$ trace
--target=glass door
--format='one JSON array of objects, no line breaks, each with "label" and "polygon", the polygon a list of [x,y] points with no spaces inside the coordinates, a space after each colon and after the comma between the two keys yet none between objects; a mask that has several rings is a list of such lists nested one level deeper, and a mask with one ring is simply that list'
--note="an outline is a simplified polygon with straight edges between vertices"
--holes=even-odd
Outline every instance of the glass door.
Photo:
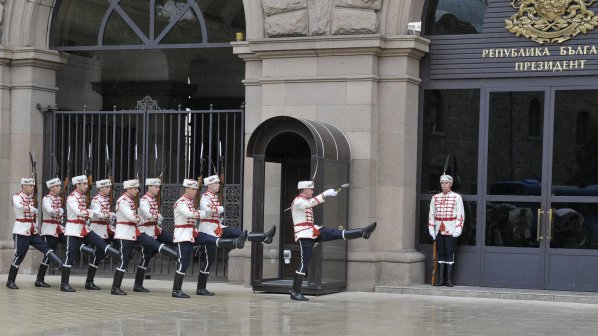
[{"label": "glass door", "polygon": [[548,246],[546,262],[546,287],[551,289],[568,290],[598,290],[598,236],[598,136],[598,89],[552,89],[553,120],[552,124],[550,177],[551,191],[548,196],[547,212],[548,220],[546,235]]},{"label": "glass door", "polygon": [[481,282],[483,286],[528,288],[543,288],[545,281],[546,244],[544,240],[547,218],[544,214],[548,192],[546,188],[547,166],[542,163],[548,160],[548,110],[546,105],[550,92],[545,89],[522,91],[499,91],[491,90],[487,92],[485,149],[486,147],[484,188],[485,222],[484,234],[485,240],[482,252],[482,267]]}]

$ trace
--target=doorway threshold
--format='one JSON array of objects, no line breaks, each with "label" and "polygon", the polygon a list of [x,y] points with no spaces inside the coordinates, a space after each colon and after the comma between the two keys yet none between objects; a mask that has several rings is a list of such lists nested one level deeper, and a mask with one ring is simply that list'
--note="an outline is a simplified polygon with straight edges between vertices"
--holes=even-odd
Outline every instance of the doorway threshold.
[{"label": "doorway threshold", "polygon": [[443,287],[435,287],[428,284],[418,284],[420,285],[402,286],[375,286],[375,293],[388,293],[410,295],[418,295],[471,298],[480,298],[510,300],[522,300],[571,303],[594,304],[598,305],[598,293],[592,292],[559,291],[549,290],[525,289],[482,287],[467,286]]}]

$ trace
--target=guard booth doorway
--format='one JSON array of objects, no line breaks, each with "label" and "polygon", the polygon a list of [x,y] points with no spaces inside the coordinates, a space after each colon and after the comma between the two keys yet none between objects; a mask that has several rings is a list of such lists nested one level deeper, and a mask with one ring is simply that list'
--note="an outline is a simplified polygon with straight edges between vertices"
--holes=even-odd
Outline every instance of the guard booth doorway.
[{"label": "guard booth doorway", "polygon": [[[291,211],[287,210],[298,193],[297,186],[298,181],[314,179],[316,194],[349,181],[351,151],[347,140],[342,132],[335,126],[321,122],[281,116],[268,119],[258,126],[249,139],[247,150],[247,157],[253,158],[252,219],[251,231],[268,231],[272,225],[277,226],[277,234],[274,241],[271,245],[252,244],[251,279],[253,290],[270,292],[287,293],[292,284],[295,271],[300,262],[300,250],[295,242]],[[318,295],[339,292],[346,288],[347,270],[347,243],[343,239],[316,245],[308,271],[301,290],[305,294]],[[314,208],[315,224],[344,229],[348,228],[348,206],[349,196],[348,189],[344,189],[336,197],[326,199],[325,203]]]}]

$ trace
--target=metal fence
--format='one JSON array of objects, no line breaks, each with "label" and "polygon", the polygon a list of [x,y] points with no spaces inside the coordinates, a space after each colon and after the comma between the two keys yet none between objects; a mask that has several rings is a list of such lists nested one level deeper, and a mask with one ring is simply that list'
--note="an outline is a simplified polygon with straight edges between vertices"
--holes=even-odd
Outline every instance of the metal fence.
[{"label": "metal fence", "polygon": [[[111,172],[115,185],[114,192],[115,200],[123,194],[122,181],[139,177],[141,183],[140,196],[143,192],[145,178],[156,177],[162,172],[161,211],[164,218],[163,229],[173,232],[173,205],[183,192],[182,183],[184,178],[196,179],[200,176],[206,177],[221,172],[221,164],[224,171],[225,181],[223,202],[225,207],[224,220],[225,225],[242,228],[242,180],[243,176],[244,116],[243,109],[223,110],[163,110],[159,108],[157,102],[147,96],[138,102],[135,109],[106,111],[58,111],[49,109],[44,118],[44,180],[57,176],[63,179],[68,173],[69,177],[86,174],[91,175],[94,181],[107,178]],[[171,274],[175,268],[175,261],[158,255],[154,259],[147,274]],[[219,248],[217,261],[212,273],[225,277],[228,251]],[[78,264],[80,269],[87,269],[87,256],[82,256]],[[107,260],[101,269],[111,271],[115,268],[111,260]],[[190,273],[197,273],[197,264],[193,263]],[[200,157],[203,148],[204,166],[200,167]],[[92,197],[97,193],[94,182],[91,193]],[[137,257],[130,264],[134,266],[140,256],[137,252]],[[106,151],[108,150],[111,162],[108,166]],[[135,267],[129,267],[129,272],[135,272]],[[66,192],[72,192],[71,184]]]}]

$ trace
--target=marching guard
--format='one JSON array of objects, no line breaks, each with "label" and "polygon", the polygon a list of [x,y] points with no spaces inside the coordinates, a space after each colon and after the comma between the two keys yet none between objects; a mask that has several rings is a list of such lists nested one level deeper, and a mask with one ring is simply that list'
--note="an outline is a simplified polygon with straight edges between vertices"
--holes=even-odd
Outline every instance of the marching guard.
[{"label": "marching guard", "polygon": [[37,218],[38,211],[34,206],[32,195],[34,193],[36,180],[33,178],[21,178],[21,191],[12,197],[12,203],[16,219],[12,230],[15,247],[15,257],[12,261],[6,286],[11,289],[19,289],[15,282],[19,267],[26,255],[30,246],[34,247],[45,254],[45,260],[48,259],[60,266],[62,261],[38,234],[37,229]]},{"label": "marching guard", "polygon": [[121,289],[122,280],[130,259],[134,246],[137,245],[141,247],[142,258],[148,254],[155,252],[159,252],[173,258],[178,258],[178,253],[164,244],[159,242],[145,233],[139,230],[138,225],[142,219],[138,215],[134,199],[137,195],[139,191],[139,181],[135,179],[122,182],[125,192],[116,202],[116,228],[114,238],[119,241],[122,256],[120,265],[116,268],[112,287],[111,294],[116,295],[124,295],[128,294]]},{"label": "marching guard", "polygon": [[[112,184],[109,179],[97,180],[96,185],[98,192],[96,196],[90,201],[90,208],[95,211],[96,214],[90,224],[90,229],[100,237],[107,245],[111,245],[112,239],[114,233],[113,222],[116,216],[115,213],[111,212],[109,195],[111,191]],[[89,290],[98,290],[102,289],[93,282],[93,281],[101,259],[94,255],[94,258],[89,265],[87,277],[85,283],[85,288]]]},{"label": "marching guard", "polygon": [[[173,245],[173,235],[169,232],[162,229],[163,216],[161,215],[158,203],[156,199],[160,191],[161,181],[159,178],[146,178],[147,193],[140,198],[139,213],[141,220],[139,226],[139,230],[144,233],[163,244]],[[149,251],[146,249],[142,249],[142,253],[140,263],[137,268],[133,290],[136,292],[149,292],[149,290],[143,287],[143,283],[146,271],[152,258],[158,253],[155,251]]]},{"label": "marching guard", "polygon": [[[465,219],[463,202],[461,196],[451,190],[453,179],[450,175],[444,174],[440,177],[442,192],[434,195],[430,203],[428,226],[430,236],[437,242],[438,264],[438,279],[434,286],[444,286],[453,287],[452,275],[454,266],[454,255],[457,245],[458,237],[461,235]],[[444,275],[446,269],[446,279]]]},{"label": "marching guard", "polygon": [[184,194],[177,201],[174,206],[174,221],[175,225],[174,234],[174,242],[177,243],[179,254],[178,267],[176,271],[173,286],[172,297],[179,298],[188,298],[190,297],[181,290],[186,271],[193,257],[193,247],[199,245],[206,245],[218,247],[233,248],[242,248],[247,237],[244,234],[237,238],[231,239],[218,238],[212,235],[201,233],[196,230],[195,222],[199,219],[211,214],[211,211],[196,210],[194,204],[194,199],[198,191],[198,182],[190,179],[183,180]]},{"label": "marching guard", "polygon": [[[49,190],[48,194],[42,199],[42,211],[43,217],[41,229],[41,236],[51,250],[56,250],[58,243],[63,243],[66,247],[66,238],[64,235],[64,227],[63,223],[64,215],[64,210],[62,207],[62,200],[60,196],[62,191],[62,183],[59,178],[54,178],[45,182]],[[35,283],[35,287],[39,287],[46,288],[51,286],[45,282],[45,275],[49,265],[49,258],[45,257],[41,262],[38,271]],[[85,244],[81,244],[80,251],[91,256],[95,255],[95,250]]]},{"label": "marching guard", "polygon": [[[67,236],[67,256],[63,266],[60,290],[64,292],[75,292],[76,290],[70,286],[69,281],[71,268],[75,261],[81,244],[88,243],[95,245],[95,256],[96,260],[100,260],[107,254],[116,259],[120,258],[120,253],[106,242],[88,227],[88,222],[91,218],[102,215],[101,213],[92,209],[86,209],[86,192],[89,187],[88,180],[86,175],[72,177],[72,182],[76,189],[67,197],[67,221],[65,231],[65,236]],[[90,273],[85,282],[93,282],[93,276],[90,280]]]},{"label": "marching guard", "polygon": [[324,202],[325,197],[333,197],[337,195],[337,191],[333,189],[329,189],[313,198],[314,188],[314,181],[300,181],[298,184],[299,194],[293,201],[291,206],[295,240],[300,245],[301,261],[296,271],[294,281],[290,293],[291,299],[301,301],[309,301],[301,292],[301,288],[304,277],[308,269],[315,243],[327,241],[343,239],[347,240],[361,238],[368,239],[376,228],[376,221],[364,228],[341,230],[315,225],[312,208]]},{"label": "marching guard", "polygon": [[[208,235],[219,238],[236,238],[244,236],[245,232],[238,228],[225,226],[222,223],[222,215],[224,211],[224,207],[220,204],[218,193],[220,189],[220,180],[218,175],[213,175],[204,179],[204,183],[207,187],[207,191],[201,196],[200,203],[200,209],[209,215],[200,219],[199,231]],[[207,280],[209,276],[210,268],[215,259],[217,247],[213,245],[208,246],[206,244],[200,259],[200,266],[196,294],[199,295],[213,296],[215,294],[206,289]],[[257,232],[251,232],[247,234],[247,239],[252,242],[259,242],[265,244],[271,244],[276,231],[276,226],[273,226],[267,233]]]}]

